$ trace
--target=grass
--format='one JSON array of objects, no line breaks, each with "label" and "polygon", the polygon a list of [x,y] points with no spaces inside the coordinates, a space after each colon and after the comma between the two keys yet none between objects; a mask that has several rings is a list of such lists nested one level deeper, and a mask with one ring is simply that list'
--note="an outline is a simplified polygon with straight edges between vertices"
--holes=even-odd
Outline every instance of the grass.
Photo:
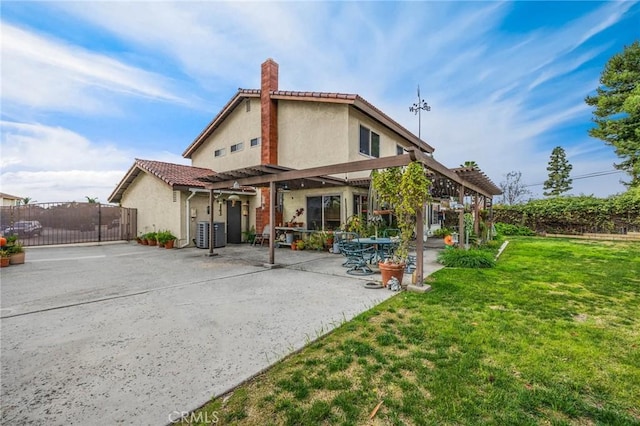
[{"label": "grass", "polygon": [[[437,424],[442,425],[504,424],[593,425],[640,425],[640,244],[579,241],[515,237],[493,269],[441,269],[429,279],[434,291],[423,295],[403,293],[366,312],[227,395],[213,400],[201,412],[215,413],[218,424],[285,425]],[[379,402],[383,402],[372,421],[368,418]]]}]

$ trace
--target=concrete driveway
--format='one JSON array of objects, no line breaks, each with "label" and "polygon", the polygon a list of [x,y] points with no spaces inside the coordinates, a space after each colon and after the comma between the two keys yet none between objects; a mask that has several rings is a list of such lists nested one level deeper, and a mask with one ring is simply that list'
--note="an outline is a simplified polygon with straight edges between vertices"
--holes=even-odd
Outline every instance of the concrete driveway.
[{"label": "concrete driveway", "polygon": [[[363,289],[365,279],[346,276],[340,255],[306,251],[276,250],[276,261],[285,267],[276,269],[265,268],[268,249],[243,245],[217,249],[218,257],[207,257],[204,250],[194,249],[169,250],[125,243],[98,246],[33,248],[27,249],[27,263],[1,269],[1,423],[6,424],[167,424],[180,412],[189,411],[252,376],[312,340],[395,294],[387,290]],[[431,251],[425,270],[436,269]]]}]

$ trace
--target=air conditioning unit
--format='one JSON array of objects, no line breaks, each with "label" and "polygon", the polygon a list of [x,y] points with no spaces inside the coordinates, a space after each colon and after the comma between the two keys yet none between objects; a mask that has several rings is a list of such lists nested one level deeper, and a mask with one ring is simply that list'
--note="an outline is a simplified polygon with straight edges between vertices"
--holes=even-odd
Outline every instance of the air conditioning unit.
[{"label": "air conditioning unit", "polygon": [[[209,249],[209,222],[204,221],[202,222],[198,222],[196,237],[196,248]],[[225,222],[214,222],[214,248],[226,247]]]},{"label": "air conditioning unit", "polygon": [[205,249],[209,248],[209,222],[198,222],[197,228],[196,239],[196,247],[199,248]]}]

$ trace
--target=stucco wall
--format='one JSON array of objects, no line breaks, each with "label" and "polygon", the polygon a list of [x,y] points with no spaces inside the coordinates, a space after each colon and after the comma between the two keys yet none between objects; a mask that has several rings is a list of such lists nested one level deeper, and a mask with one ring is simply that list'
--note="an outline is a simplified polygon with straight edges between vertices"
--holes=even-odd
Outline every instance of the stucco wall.
[{"label": "stucco wall", "polygon": [[321,188],[297,191],[293,191],[284,193],[283,202],[283,221],[287,222],[291,220],[297,209],[304,208],[305,212],[294,221],[299,222],[304,222],[304,227],[308,229],[307,210],[307,197],[318,196],[328,196],[337,195],[341,196],[341,222],[344,223],[348,217],[354,214],[353,195],[357,193],[362,194],[366,192],[361,189],[346,187],[328,187],[326,188]]},{"label": "stucco wall", "polygon": [[154,176],[145,173],[141,173],[128,188],[123,195],[121,203],[123,207],[133,208],[137,208],[138,234],[167,229],[179,238],[183,238],[181,222],[182,215],[180,192],[176,193],[176,197],[174,202],[174,192],[171,187]]},{"label": "stucco wall", "polygon": [[279,100],[278,105],[278,150],[278,158],[280,165],[293,168],[300,169],[346,162],[348,154],[347,140],[348,120],[348,105],[313,102],[287,101]]},{"label": "stucco wall", "polygon": [[[259,99],[250,99],[250,110],[246,111],[246,100],[237,106],[234,110],[202,145],[192,155],[192,166],[209,168],[215,171],[226,171],[260,164],[261,156],[261,146],[250,147],[250,139],[261,137],[260,106]],[[243,142],[243,150],[231,154],[231,146],[240,142]],[[225,148],[225,155],[220,157],[214,157],[215,150]]]},{"label": "stucco wall", "polygon": [[[189,237],[188,241],[192,241],[196,236],[198,222],[210,222],[210,215],[206,212],[209,205],[209,196],[208,192],[199,192],[189,200],[189,218],[190,224]],[[244,231],[250,229],[251,225],[255,223],[255,208],[259,206],[259,196],[248,195],[246,196],[241,196],[239,203],[248,204],[248,216],[241,215],[241,230]],[[217,200],[214,200],[213,218],[214,222],[227,222],[227,211],[226,202],[220,205]],[[183,194],[185,203],[190,194],[188,191]],[[184,220],[183,228],[186,236],[186,221]],[[222,198],[225,199],[229,194],[223,194]],[[186,203],[184,211],[186,212]],[[227,228],[224,233],[227,234]]]},{"label": "stucco wall", "polygon": [[[409,145],[407,141],[388,129],[352,107],[349,111],[349,121],[348,130],[350,143],[348,144],[349,151],[347,155],[347,161],[356,161],[373,158],[359,152],[360,124],[379,135],[380,135],[380,158],[398,155],[395,148],[399,145],[405,147]],[[368,177],[371,172],[360,172],[354,173],[349,177]]]}]

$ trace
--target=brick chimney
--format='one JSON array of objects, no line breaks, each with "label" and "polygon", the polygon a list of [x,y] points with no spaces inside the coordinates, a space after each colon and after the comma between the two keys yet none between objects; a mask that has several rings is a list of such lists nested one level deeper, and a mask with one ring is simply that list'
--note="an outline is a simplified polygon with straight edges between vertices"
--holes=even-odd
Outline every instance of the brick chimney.
[{"label": "brick chimney", "polygon": [[273,59],[269,58],[261,65],[261,136],[262,140],[261,151],[261,164],[269,164],[278,165],[278,141],[277,102],[271,99],[271,91],[278,91],[278,65]]}]

